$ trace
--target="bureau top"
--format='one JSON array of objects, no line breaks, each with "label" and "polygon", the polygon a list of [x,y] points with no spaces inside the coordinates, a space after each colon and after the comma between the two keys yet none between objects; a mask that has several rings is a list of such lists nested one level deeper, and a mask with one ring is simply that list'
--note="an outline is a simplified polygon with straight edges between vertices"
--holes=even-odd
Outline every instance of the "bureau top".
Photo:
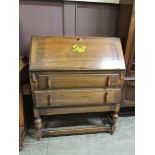
[{"label": "bureau top", "polygon": [[[30,55],[30,70],[33,71],[41,71],[64,70],[117,70],[125,70],[125,66],[123,54],[121,45],[120,40],[119,38],[101,37],[84,37],[80,38],[72,37],[62,37],[40,36],[32,36],[31,48]],[[78,50],[81,46],[82,48],[83,49]]]}]

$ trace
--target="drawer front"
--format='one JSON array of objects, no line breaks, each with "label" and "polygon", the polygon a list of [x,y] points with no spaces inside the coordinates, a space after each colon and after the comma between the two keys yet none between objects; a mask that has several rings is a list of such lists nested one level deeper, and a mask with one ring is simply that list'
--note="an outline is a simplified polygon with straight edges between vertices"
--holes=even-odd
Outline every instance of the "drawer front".
[{"label": "drawer front", "polygon": [[58,90],[40,91],[34,91],[34,94],[37,108],[38,107],[58,107],[69,106],[94,105],[112,104],[119,103],[121,98],[121,90],[119,89],[108,90],[100,89],[75,89],[77,90],[71,89],[56,89]]},{"label": "drawer front", "polygon": [[118,86],[119,74],[59,74],[55,75],[38,75],[38,89],[45,89],[62,88],[97,88],[112,87],[116,87]]}]

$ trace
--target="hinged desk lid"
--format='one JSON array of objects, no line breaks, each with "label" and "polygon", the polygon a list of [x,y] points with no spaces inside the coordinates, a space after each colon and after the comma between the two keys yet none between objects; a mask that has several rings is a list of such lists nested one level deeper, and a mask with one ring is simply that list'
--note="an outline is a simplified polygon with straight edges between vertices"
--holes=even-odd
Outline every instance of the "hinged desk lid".
[{"label": "hinged desk lid", "polygon": [[33,36],[32,39],[30,58],[30,70],[33,71],[39,71],[62,70],[125,70],[125,66],[122,49],[121,45],[120,40],[119,38],[115,38],[99,37],[98,38],[92,37],[84,37],[80,38],[72,37],[61,37],[39,36]]}]

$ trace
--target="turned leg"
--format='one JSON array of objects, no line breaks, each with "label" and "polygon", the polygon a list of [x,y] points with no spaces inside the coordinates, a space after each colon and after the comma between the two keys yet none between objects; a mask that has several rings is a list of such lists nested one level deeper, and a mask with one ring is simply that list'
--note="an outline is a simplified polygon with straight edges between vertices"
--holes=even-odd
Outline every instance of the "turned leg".
[{"label": "turned leg", "polygon": [[35,109],[34,112],[34,116],[35,120],[34,120],[36,132],[36,139],[39,140],[40,140],[40,139],[42,136],[42,121],[39,114],[38,110]]},{"label": "turned leg", "polygon": [[118,119],[118,113],[117,112],[113,112],[111,115],[111,134],[114,134],[116,130],[116,123]]}]

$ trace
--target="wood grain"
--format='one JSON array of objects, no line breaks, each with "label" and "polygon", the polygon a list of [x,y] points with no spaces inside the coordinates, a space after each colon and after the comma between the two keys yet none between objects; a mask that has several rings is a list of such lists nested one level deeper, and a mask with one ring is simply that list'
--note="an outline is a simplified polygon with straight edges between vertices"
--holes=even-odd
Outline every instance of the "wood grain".
[{"label": "wood grain", "polygon": [[58,115],[63,114],[72,114],[79,113],[83,114],[81,113],[96,112],[101,112],[116,111],[117,109],[117,105],[105,105],[103,106],[89,106],[73,107],[69,107],[65,108],[67,107],[51,108],[39,108],[38,111],[39,109],[39,114],[42,115],[55,115],[60,114]]},{"label": "wood grain", "polygon": [[39,90],[40,89],[46,89],[63,88],[97,88],[112,87],[116,87],[118,86],[119,74],[83,74],[73,74],[67,75],[69,74],[61,73],[63,74],[49,75],[38,75]]},{"label": "wood grain", "polygon": [[[61,37],[39,36],[33,36],[32,39],[31,51],[30,64],[30,70],[36,71],[37,70],[45,70],[43,71],[52,70],[125,70],[125,66],[124,61],[121,44],[119,38],[106,38],[100,37],[96,38],[86,37],[80,38],[79,40],[75,37]],[[83,53],[77,53],[72,51],[72,46],[76,44],[80,45],[84,45],[86,47],[86,51]]]},{"label": "wood grain", "polygon": [[121,99],[121,90],[119,89],[105,89],[107,90],[101,89],[58,89],[60,90],[42,91],[34,91],[35,95],[36,105],[38,107],[54,107],[69,106],[88,105],[97,105],[110,104],[119,103]]}]

